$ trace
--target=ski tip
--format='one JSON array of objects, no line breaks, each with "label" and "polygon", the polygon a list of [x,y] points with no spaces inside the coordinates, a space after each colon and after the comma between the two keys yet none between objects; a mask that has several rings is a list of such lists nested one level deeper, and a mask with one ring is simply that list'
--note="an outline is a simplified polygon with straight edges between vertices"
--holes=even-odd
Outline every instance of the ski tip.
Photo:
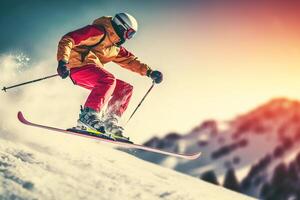
[{"label": "ski tip", "polygon": [[23,116],[22,112],[20,111],[19,110],[17,114],[18,118],[22,118]]},{"label": "ski tip", "polygon": [[23,123],[27,121],[24,117],[21,111],[19,111],[17,115],[18,118],[20,122],[24,122]]},{"label": "ski tip", "polygon": [[198,159],[202,154],[202,152],[198,152],[200,153],[196,153],[188,156],[187,159],[192,160]]}]

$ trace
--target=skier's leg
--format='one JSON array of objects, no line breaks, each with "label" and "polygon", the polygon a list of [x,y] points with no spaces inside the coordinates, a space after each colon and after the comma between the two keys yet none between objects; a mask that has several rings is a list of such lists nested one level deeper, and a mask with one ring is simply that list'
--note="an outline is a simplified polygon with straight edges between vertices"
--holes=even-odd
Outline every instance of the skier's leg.
[{"label": "skier's leg", "polygon": [[119,125],[119,120],[122,115],[127,108],[131,97],[132,95],[133,87],[129,84],[125,82],[120,80],[116,80],[116,85],[113,92],[112,97],[108,103],[107,109],[106,112],[106,118],[104,122],[105,126],[105,130],[109,133],[111,133],[113,138],[120,141],[129,141],[129,138],[123,135],[123,127]]},{"label": "skier's leg", "polygon": [[102,68],[99,68],[94,65],[88,65],[86,66],[72,69],[71,72],[71,77],[74,83],[78,85],[91,90],[91,92],[86,101],[85,106],[86,107],[90,108],[98,112],[102,109],[106,102],[108,101],[114,90],[116,81],[114,76],[113,75]]},{"label": "skier's leg", "polygon": [[107,113],[112,115],[116,115],[120,118],[127,108],[132,95],[133,90],[133,86],[125,82],[118,79],[116,81],[116,85],[113,92],[112,97],[108,103]]},{"label": "skier's leg", "polygon": [[105,70],[94,65],[86,65],[86,66],[78,68],[71,69],[70,76],[74,83],[75,84],[91,90],[91,92],[86,101],[84,110],[82,108],[77,121],[77,128],[83,130],[93,129],[101,132],[103,136],[107,136],[105,137],[111,138],[110,134],[105,133],[105,124],[98,114],[110,97],[113,92],[115,85],[115,80],[114,76]]}]

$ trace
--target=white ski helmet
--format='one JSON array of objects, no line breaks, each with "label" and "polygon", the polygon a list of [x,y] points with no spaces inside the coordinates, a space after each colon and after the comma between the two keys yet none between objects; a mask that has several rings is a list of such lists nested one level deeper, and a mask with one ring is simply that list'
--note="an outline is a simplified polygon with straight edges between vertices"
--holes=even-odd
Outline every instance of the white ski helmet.
[{"label": "white ski helmet", "polygon": [[131,39],[136,33],[138,28],[138,24],[136,19],[131,15],[127,13],[117,13],[112,20],[119,26],[121,26],[124,30],[124,39]]}]

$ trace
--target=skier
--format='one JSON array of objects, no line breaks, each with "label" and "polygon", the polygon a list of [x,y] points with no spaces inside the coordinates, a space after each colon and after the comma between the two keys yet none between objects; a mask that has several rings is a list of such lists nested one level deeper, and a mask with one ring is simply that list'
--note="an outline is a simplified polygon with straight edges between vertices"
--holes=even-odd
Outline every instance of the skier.
[{"label": "skier", "polygon": [[[83,107],[80,112],[77,126],[99,131],[108,136],[112,135],[115,138],[126,138],[123,134],[123,128],[118,124],[120,118],[128,106],[132,93],[133,87],[129,84],[121,80],[115,78],[114,75],[104,69],[105,64],[112,61],[124,68],[128,69],[141,75],[150,77],[156,83],[160,83],[163,77],[161,72],[151,69],[148,65],[141,62],[130,52],[125,49],[122,45],[124,42],[132,38],[136,34],[138,26],[136,19],[132,16],[126,13],[119,13],[112,17],[108,17],[104,16],[97,19],[91,24],[77,30],[70,32],[63,36],[59,42],[57,56],[58,64],[57,73],[64,79],[69,76],[74,83],[91,91]],[[100,117],[99,114],[106,104],[105,117]]]}]

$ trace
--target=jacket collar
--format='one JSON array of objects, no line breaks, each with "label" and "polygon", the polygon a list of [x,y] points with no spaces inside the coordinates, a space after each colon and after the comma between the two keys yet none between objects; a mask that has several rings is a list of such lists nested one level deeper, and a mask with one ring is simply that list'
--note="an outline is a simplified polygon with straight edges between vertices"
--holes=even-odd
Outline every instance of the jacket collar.
[{"label": "jacket collar", "polygon": [[119,36],[118,36],[113,27],[111,22],[112,18],[113,17],[108,16],[104,16],[94,20],[95,21],[91,24],[95,25],[99,25],[104,27],[105,29],[107,38],[109,39],[112,44],[116,45],[120,40]]}]

